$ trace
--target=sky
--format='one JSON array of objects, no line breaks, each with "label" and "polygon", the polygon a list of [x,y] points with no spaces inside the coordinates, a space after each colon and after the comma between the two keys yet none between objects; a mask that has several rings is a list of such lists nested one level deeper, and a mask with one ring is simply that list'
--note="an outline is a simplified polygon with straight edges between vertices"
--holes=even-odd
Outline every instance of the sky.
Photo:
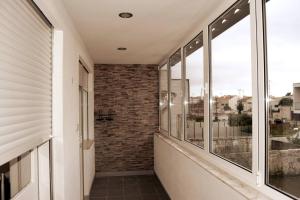
[{"label": "sky", "polygon": [[[300,0],[270,0],[267,4],[267,30],[268,66],[270,95],[275,96],[283,96],[287,93],[293,91],[293,83],[300,83],[300,14],[299,10],[300,6]],[[213,95],[240,95],[241,93],[246,96],[251,96],[252,92],[251,61],[250,17],[248,16],[221,34],[212,41],[212,83]],[[187,76],[190,80],[191,92],[191,96],[200,96],[203,85],[203,47],[189,56],[186,61],[187,65]],[[180,70],[176,65],[172,76],[179,78],[178,73]]]}]

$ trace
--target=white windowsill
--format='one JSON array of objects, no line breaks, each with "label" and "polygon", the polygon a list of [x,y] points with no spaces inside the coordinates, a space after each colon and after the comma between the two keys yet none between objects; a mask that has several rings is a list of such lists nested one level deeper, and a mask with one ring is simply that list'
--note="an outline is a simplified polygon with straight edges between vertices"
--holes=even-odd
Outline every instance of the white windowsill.
[{"label": "white windowsill", "polygon": [[176,143],[169,138],[161,134],[157,133],[154,135],[159,138],[190,159],[209,173],[221,181],[246,198],[252,200],[268,200],[272,199],[266,196],[256,189],[241,181],[235,178],[229,174],[219,168],[213,164],[201,158],[197,155],[189,150]]}]

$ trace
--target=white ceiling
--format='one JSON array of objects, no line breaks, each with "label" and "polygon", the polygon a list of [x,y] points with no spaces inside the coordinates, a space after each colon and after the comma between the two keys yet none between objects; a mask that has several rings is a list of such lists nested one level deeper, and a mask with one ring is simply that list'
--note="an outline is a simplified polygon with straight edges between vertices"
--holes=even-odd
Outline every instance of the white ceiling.
[{"label": "white ceiling", "polygon": [[[193,25],[204,19],[215,6],[224,0],[63,0],[67,9],[73,20],[95,63],[100,64],[157,64],[163,60],[175,48],[176,48],[189,33],[193,29]],[[122,19],[117,16],[121,12],[131,12],[134,16],[130,19]],[[121,51],[115,50],[119,47],[126,47],[128,51]]]}]

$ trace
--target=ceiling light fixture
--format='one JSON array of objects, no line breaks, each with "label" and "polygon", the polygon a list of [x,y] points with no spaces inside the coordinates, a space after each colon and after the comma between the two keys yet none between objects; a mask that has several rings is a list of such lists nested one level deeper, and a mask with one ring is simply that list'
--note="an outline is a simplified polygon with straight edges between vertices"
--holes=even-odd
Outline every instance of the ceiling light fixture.
[{"label": "ceiling light fixture", "polygon": [[123,12],[119,14],[119,17],[124,18],[129,18],[133,17],[133,14],[128,12]]},{"label": "ceiling light fixture", "polygon": [[117,50],[122,51],[124,51],[128,49],[124,47],[120,47],[118,48],[117,49]]},{"label": "ceiling light fixture", "polygon": [[215,31],[215,28],[212,28],[212,31]]},{"label": "ceiling light fixture", "polygon": [[234,14],[238,13],[240,10],[241,9],[236,9],[234,12]]},{"label": "ceiling light fixture", "polygon": [[199,44],[199,41],[197,39],[196,44]]},{"label": "ceiling light fixture", "polygon": [[224,19],[222,20],[222,24],[223,24],[228,20]]}]

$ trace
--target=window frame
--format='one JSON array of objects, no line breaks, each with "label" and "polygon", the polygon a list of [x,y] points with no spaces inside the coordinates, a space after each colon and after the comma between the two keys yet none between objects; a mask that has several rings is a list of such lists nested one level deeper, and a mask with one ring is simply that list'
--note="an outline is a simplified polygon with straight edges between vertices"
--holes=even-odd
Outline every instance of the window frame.
[{"label": "window frame", "polygon": [[[163,135],[168,136],[169,136],[170,133],[169,128],[169,122],[170,124],[169,119],[169,66],[168,68],[169,63],[168,62],[164,62],[164,63],[159,65],[158,67],[159,77],[159,84],[158,82],[159,90],[159,106],[158,104],[159,108],[159,131],[163,133]],[[160,82],[161,74],[161,69],[164,67],[166,67],[167,73],[167,90],[168,100],[167,105],[168,111],[167,115],[168,117],[167,121],[168,130],[165,130],[161,128],[161,115],[160,102],[161,86],[161,80]]]},{"label": "window frame", "polygon": [[[257,191],[274,199],[279,200],[290,200],[294,198],[273,188],[266,184],[266,150],[267,134],[266,130],[267,98],[265,77],[266,73],[265,69],[266,65],[266,48],[265,44],[266,40],[265,25],[264,0],[250,0],[250,7],[251,52],[252,70],[252,96],[253,100],[252,105],[253,124],[252,141],[252,173],[215,155],[210,152],[210,142],[211,138],[210,127],[211,82],[211,68],[211,57],[209,26],[211,24],[231,8],[238,0],[228,0],[220,5],[207,19],[203,21],[189,37],[177,46],[175,53],[181,48],[182,68],[183,90],[184,94],[183,103],[183,109],[185,109],[184,102],[185,98],[185,68],[184,47],[201,32],[203,32],[204,64],[204,85],[205,89],[204,96],[204,149],[194,145],[184,139],[180,140],[170,135],[170,116],[169,119],[169,135],[166,137],[176,144],[181,146],[185,149],[189,150],[196,155],[209,162],[211,165],[216,166],[221,170],[227,172],[240,181],[252,187]],[[166,58],[168,65],[168,69],[169,91],[170,93],[170,70],[169,61],[174,52]],[[184,129],[181,135],[185,137],[185,131]],[[185,115],[183,121],[185,124]],[[170,101],[168,105],[170,108]]]},{"label": "window frame", "polygon": [[261,106],[263,109],[262,116],[260,122],[263,126],[264,133],[261,139],[263,145],[260,145],[259,150],[262,153],[260,158],[262,172],[263,180],[263,185],[262,189],[271,196],[276,196],[280,198],[278,199],[288,200],[292,199],[296,200],[298,198],[268,183],[269,173],[268,175],[269,169],[268,170],[269,160],[268,162],[269,155],[269,151],[268,147],[269,143],[268,141],[270,132],[268,127],[269,111],[269,105],[270,107],[269,100],[269,87],[268,79],[269,81],[268,70],[268,40],[267,31],[266,0],[257,0],[257,9],[261,16],[257,17],[260,21],[260,28],[259,32],[261,33],[260,43],[262,52],[260,52],[261,57],[259,61],[262,67],[261,66],[260,74],[262,74],[260,78],[262,84],[261,93],[263,96],[263,102],[261,102]]},{"label": "window frame", "polygon": [[168,91],[169,99],[168,97],[169,104],[168,102],[169,122],[169,136],[179,141],[181,141],[183,140],[182,135],[183,137],[183,132],[184,120],[181,120],[181,129],[178,136],[179,136],[178,138],[172,135],[172,126],[171,107],[171,88],[172,90],[171,80],[172,76],[171,75],[171,70],[172,66],[171,66],[170,62],[173,56],[175,56],[179,51],[180,53],[180,61],[181,79],[181,87],[180,91],[182,95],[183,94],[181,97],[181,102],[180,100],[181,108],[182,118],[184,118],[184,101],[183,103],[184,96],[183,81],[184,81],[183,72],[183,56],[182,47],[179,47],[175,52],[171,54],[171,55],[168,59]]},{"label": "window frame", "polygon": [[[204,114],[204,119],[203,126],[204,124],[203,131],[203,139],[204,141],[203,146],[197,145],[193,143],[186,139],[186,133],[187,135],[186,128],[186,124],[187,126],[186,120],[187,114],[186,107],[185,103],[188,102],[188,99],[186,95],[186,83],[187,85],[186,78],[186,65],[187,67],[186,61],[186,57],[187,59],[185,48],[186,50],[194,40],[200,36],[202,36],[202,39],[203,43],[201,48],[203,48],[203,70],[202,68],[203,74],[203,85],[205,88],[205,53],[204,42],[205,38],[204,35],[204,31],[202,30],[195,36],[185,45],[182,47],[183,51],[183,61],[182,59],[183,66],[182,70],[183,74],[183,91],[184,89],[183,97],[184,101],[182,102],[184,103],[183,106],[183,139],[184,141],[193,145],[196,146],[196,147],[204,150],[205,148],[205,137],[206,139],[205,130],[205,122],[206,124],[205,115],[205,90],[204,93],[203,97],[204,103],[204,111],[203,116]],[[196,52],[198,50],[197,48]]]},{"label": "window frame", "polygon": [[[209,53],[208,51],[209,59],[209,152],[214,155],[242,169],[247,171],[252,174],[258,174],[257,159],[256,160],[257,155],[256,150],[257,142],[255,139],[258,134],[257,125],[258,127],[258,119],[256,111],[258,107],[257,102],[258,96],[256,95],[258,88],[257,79],[256,75],[257,63],[254,49],[256,49],[256,37],[253,33],[257,24],[253,18],[257,16],[256,15],[255,9],[252,8],[255,3],[251,3],[254,1],[250,1],[249,10],[250,23],[250,27],[251,51],[251,67],[252,75],[251,73],[252,95],[252,136],[252,158],[251,160],[252,164],[252,168],[251,170],[218,154],[213,152],[213,148],[212,141],[213,143],[212,122],[213,111],[212,106],[213,98],[212,94],[213,94],[212,90],[213,86],[212,81],[212,45],[211,43],[213,39],[210,31],[213,24],[220,19],[226,14],[233,8],[243,0],[237,0],[232,4],[222,13],[217,17],[212,22],[208,24],[208,45]],[[227,28],[224,32],[228,30]]]}]

